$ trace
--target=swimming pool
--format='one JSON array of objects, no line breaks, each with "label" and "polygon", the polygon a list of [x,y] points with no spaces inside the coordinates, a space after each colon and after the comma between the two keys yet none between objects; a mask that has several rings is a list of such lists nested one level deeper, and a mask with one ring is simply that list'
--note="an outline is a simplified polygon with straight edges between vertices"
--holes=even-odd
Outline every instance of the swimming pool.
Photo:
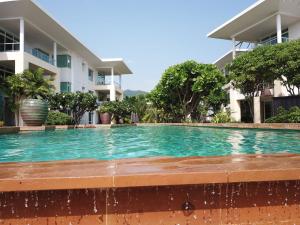
[{"label": "swimming pool", "polygon": [[218,156],[238,154],[258,154],[281,153],[300,153],[300,131],[271,130],[225,129],[181,126],[139,126],[137,127],[128,127],[112,129],[80,129],[33,132],[17,134],[0,135],[0,162],[28,162],[82,159],[94,159],[107,160],[129,158],[158,157],[164,156],[175,157],[202,156]]}]

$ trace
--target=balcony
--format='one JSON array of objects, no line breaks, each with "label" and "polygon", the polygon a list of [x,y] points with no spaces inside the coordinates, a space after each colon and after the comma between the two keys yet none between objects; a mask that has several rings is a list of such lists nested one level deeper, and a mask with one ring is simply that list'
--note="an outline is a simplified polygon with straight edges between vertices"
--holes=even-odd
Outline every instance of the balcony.
[{"label": "balcony", "polygon": [[[276,45],[278,43],[277,38],[278,37],[273,37],[264,41],[259,42],[258,46],[259,44],[259,46],[264,45]],[[287,37],[282,37],[282,43],[288,42],[291,40]]]},{"label": "balcony", "polygon": [[48,63],[52,65],[54,65],[54,61],[53,58],[51,58],[48,54],[41,51],[42,50],[34,49],[29,49],[25,48],[25,52],[26,52],[37,58],[42,60],[43,61]]},{"label": "balcony", "polygon": [[[95,85],[98,86],[107,86],[112,84],[111,80],[103,78],[103,77],[100,76],[96,78]],[[113,83],[116,87],[121,89],[121,87],[120,83],[119,83],[115,81]]]},{"label": "balcony", "polygon": [[20,47],[20,43],[1,43],[0,46],[0,52],[8,52],[19,51]]}]

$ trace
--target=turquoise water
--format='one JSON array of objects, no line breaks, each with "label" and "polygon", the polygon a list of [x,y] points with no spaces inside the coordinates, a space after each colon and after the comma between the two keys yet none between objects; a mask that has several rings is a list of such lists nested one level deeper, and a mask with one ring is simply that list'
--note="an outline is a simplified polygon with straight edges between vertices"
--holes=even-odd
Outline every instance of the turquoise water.
[{"label": "turquoise water", "polygon": [[0,135],[0,162],[21,162],[63,160],[74,159],[101,159],[106,160],[128,158],[167,156],[176,157],[199,156],[216,156],[238,154],[257,154],[280,153],[300,153],[300,132],[294,131],[249,130],[243,129],[221,129],[209,128],[187,127],[161,126],[129,127],[110,129],[90,129],[68,130],[24,133],[20,134]]}]

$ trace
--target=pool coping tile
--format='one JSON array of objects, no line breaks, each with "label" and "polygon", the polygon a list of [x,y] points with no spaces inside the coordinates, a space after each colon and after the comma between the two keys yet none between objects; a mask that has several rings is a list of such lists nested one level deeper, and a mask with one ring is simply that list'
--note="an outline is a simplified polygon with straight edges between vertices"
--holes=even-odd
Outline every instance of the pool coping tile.
[{"label": "pool coping tile", "polygon": [[49,162],[27,163],[0,163],[0,192],[19,191],[46,190],[76,189],[111,188],[162,186],[193,185],[198,184],[227,183],[252,182],[271,181],[300,180],[300,155],[292,154],[277,154],[275,155],[241,155],[218,157],[200,157],[178,158],[153,158],[131,159],[104,161],[94,160],[77,160]]}]

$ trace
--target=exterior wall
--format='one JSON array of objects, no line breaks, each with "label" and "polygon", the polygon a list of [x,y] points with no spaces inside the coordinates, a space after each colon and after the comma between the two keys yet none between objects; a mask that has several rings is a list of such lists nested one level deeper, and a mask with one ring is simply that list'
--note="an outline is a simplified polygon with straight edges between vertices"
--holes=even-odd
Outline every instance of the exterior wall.
[{"label": "exterior wall", "polygon": [[288,28],[289,30],[289,38],[293,40],[298,39],[300,38],[300,21],[292,25]]},{"label": "exterior wall", "polygon": [[230,97],[230,108],[231,118],[233,122],[241,122],[241,111],[240,100],[244,100],[246,98],[236,90],[232,88],[231,87],[229,91]]}]

